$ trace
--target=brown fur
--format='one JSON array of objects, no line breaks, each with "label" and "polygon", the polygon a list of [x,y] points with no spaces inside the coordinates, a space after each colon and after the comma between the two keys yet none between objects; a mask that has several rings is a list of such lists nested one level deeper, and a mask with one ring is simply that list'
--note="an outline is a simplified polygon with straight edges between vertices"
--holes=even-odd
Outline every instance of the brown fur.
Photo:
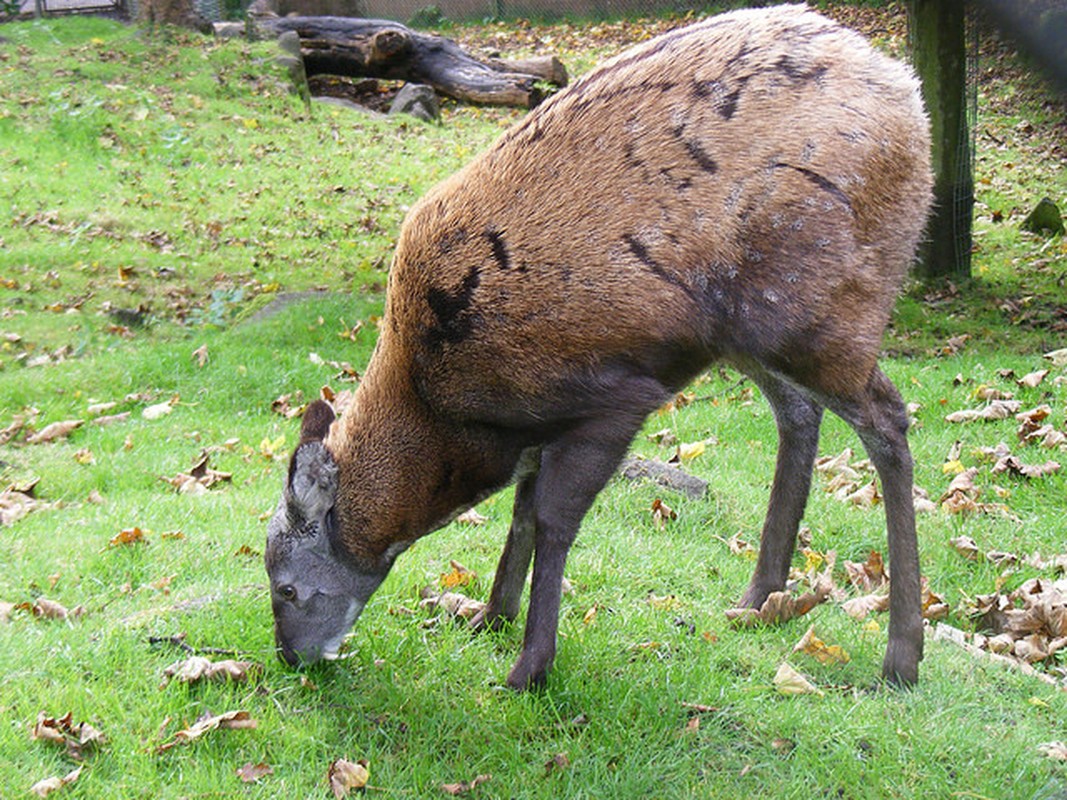
[{"label": "brown fur", "polygon": [[[602,455],[606,471],[644,415],[717,357],[753,373],[775,406],[785,448],[798,425],[816,436],[822,405],[835,409],[884,452],[883,463],[911,485],[899,397],[875,366],[882,333],[923,227],[930,196],[929,140],[917,84],[905,68],[872,50],[860,37],[799,6],[727,14],[662,36],[615,58],[536,110],[479,158],[424,196],[403,225],[391,273],[383,331],[354,405],[332,429],[325,442],[339,468],[338,540],[355,563],[386,570],[399,547],[447,521],[457,510],[513,480],[522,452],[541,447],[563,470],[575,446],[595,448],[594,432],[612,441]],[[806,454],[791,468],[788,455],[780,456],[779,473],[764,541],[777,565],[759,567],[745,602],[759,603],[789,556],[809,477],[793,481],[789,471],[811,472]],[[899,555],[907,648],[917,647],[907,562],[914,561],[915,598],[919,573],[901,487],[889,516],[899,516]],[[552,515],[532,501],[539,555],[555,541]],[[545,657],[529,668],[517,665],[511,681],[520,686],[543,679]],[[525,651],[555,647],[537,635],[532,598]],[[549,617],[551,601],[536,616]]]}]

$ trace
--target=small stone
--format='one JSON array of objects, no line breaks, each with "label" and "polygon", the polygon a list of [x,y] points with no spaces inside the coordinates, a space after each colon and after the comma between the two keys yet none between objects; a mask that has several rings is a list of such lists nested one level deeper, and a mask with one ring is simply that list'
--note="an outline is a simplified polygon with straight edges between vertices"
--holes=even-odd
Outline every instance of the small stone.
[{"label": "small stone", "polygon": [[440,114],[440,108],[438,99],[433,89],[426,85],[407,83],[400,90],[394,99],[389,110],[389,115],[408,114],[427,122],[432,122],[438,119]]}]

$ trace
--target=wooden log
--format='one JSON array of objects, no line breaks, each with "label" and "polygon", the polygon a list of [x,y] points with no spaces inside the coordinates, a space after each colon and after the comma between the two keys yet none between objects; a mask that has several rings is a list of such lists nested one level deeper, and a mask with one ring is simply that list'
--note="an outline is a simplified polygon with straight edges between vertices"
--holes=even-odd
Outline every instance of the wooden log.
[{"label": "wooden log", "polygon": [[545,96],[537,84],[542,81],[564,86],[567,72],[555,58],[513,62],[501,61],[485,62],[477,59],[447,38],[414,31],[399,23],[382,20],[323,16],[282,18],[262,14],[255,19],[257,28],[276,37],[291,30],[299,36],[304,66],[308,76],[323,74],[398,80],[428,84],[440,93],[464,102],[532,108]]}]

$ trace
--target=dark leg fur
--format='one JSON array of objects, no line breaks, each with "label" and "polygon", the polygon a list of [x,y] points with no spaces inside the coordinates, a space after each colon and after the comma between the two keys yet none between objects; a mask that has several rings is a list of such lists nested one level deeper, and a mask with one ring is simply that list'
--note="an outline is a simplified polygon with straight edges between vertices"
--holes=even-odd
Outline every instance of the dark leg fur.
[{"label": "dark leg fur", "polygon": [[475,630],[486,628],[495,630],[505,623],[513,621],[519,614],[522,594],[534,547],[536,527],[534,498],[536,489],[537,470],[521,476],[516,487],[512,520],[505,546],[500,559],[487,606],[470,621]]},{"label": "dark leg fur", "polygon": [[[656,406],[637,405],[637,413],[615,411],[580,423],[544,449],[535,491],[536,530],[533,578],[522,652],[508,676],[507,684],[516,689],[536,688],[544,683],[555,656],[562,579],[567,555],[582,519],[596,496],[615,471],[645,415]],[[655,391],[655,404],[662,400],[662,392]]]},{"label": "dark leg fur", "polygon": [[798,528],[804,512],[810,488],[813,467],[817,452],[822,409],[805,395],[776,376],[760,371],[752,371],[751,375],[760,387],[773,409],[778,429],[779,443],[776,466],[767,515],[764,523],[757,563],[751,582],[741,601],[741,606],[759,608],[770,593],[784,589],[791,564]]},{"label": "dark leg fur", "polygon": [[923,627],[921,609],[920,572],[912,492],[913,480],[913,464],[906,438],[907,422],[906,409],[897,389],[881,371],[876,369],[867,385],[864,396],[857,402],[833,402],[830,407],[856,430],[880,476],[886,513],[890,567],[890,616],[887,652],[883,664],[883,676],[892,683],[910,685],[918,681],[918,666],[923,650]]}]

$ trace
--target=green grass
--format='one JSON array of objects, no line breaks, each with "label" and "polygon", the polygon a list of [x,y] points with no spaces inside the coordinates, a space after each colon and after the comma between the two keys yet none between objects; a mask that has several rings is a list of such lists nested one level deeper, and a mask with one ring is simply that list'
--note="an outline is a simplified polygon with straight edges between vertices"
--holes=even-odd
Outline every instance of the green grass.
[{"label": "green grass", "polygon": [[[421,192],[471,157],[518,114],[448,106],[443,126],[379,120],[321,107],[310,118],[271,65],[270,47],[172,36],[156,39],[107,21],[80,19],[5,26],[0,45],[0,333],[0,428],[35,407],[37,430],[56,420],[86,419],[89,403],[112,401],[131,418],[105,428],[87,422],[64,443],[0,445],[0,486],[38,476],[37,495],[55,506],[0,529],[0,602],[23,603],[42,596],[87,612],[76,621],[41,621],[20,610],[0,625],[0,797],[22,797],[36,781],[74,768],[63,750],[29,738],[39,712],[87,721],[108,735],[78,780],[56,796],[95,798],[328,797],[327,766],[338,757],[369,760],[371,796],[444,797],[439,785],[491,775],[472,797],[1056,798],[1067,792],[1067,770],[1037,747],[1067,737],[1064,691],[931,640],[917,689],[897,692],[877,685],[887,619],[858,624],[831,602],[781,627],[734,630],[722,614],[743,592],[754,562],[726,547],[734,533],[756,544],[773,469],[776,437],[769,407],[735,373],[714,371],[692,389],[699,401],[649,420],[646,433],[669,427],[681,442],[718,438],[686,468],[710,481],[709,497],[695,502],[645,483],[612,482],[591,510],[568,563],[557,663],[546,691],[518,696],[502,684],[521,642],[521,626],[477,637],[418,608],[418,593],[459,560],[481,576],[466,592],[484,600],[509,521],[511,490],[482,503],[483,527],[449,526],[406,552],[360,619],[346,659],[300,675],[274,659],[261,545],[299,425],[270,411],[280,394],[342,388],[336,369],[308,357],[367,364],[389,256],[403,212]],[[1014,392],[1026,409],[1047,402],[1064,429],[1067,391],[1058,368],[1037,389],[1020,388],[999,369],[1022,375],[1047,365],[1040,354],[1062,345],[1064,245],[1016,232],[1030,199],[1067,190],[1039,89],[1010,65],[983,86],[990,128],[1002,143],[1024,115],[1037,131],[1008,151],[979,136],[979,243],[974,280],[958,289],[915,287],[898,305],[884,368],[918,408],[911,438],[919,483],[936,499],[952,479],[941,467],[958,439],[965,467],[978,464],[974,450],[1004,440],[1029,463],[1060,455],[1017,445],[1014,421],[948,425],[946,412],[979,405],[973,394],[982,383]],[[977,479],[985,500],[1006,503],[1015,517],[920,515],[923,574],[954,610],[949,623],[971,628],[960,603],[1053,572],[963,560],[947,541],[968,534],[982,548],[1048,556],[1067,551],[1064,474],[1033,481],[992,476],[987,465]],[[849,507],[825,493],[817,477],[805,519],[816,552],[836,551],[839,565],[885,549],[883,512]],[[161,687],[164,668],[185,654],[163,640],[181,633],[192,648],[227,650],[264,665],[253,683]],[[254,730],[218,731],[160,754],[157,747],[203,713],[245,709],[259,724]],[[179,495],[159,479],[190,468],[204,448],[233,480],[203,496]],[[809,625],[852,655],[847,665],[826,666],[790,651]],[[826,696],[784,697],[771,682],[785,659],[810,677]],[[844,423],[827,418],[820,453],[861,448]],[[279,293],[318,288],[330,291],[257,315]],[[270,763],[274,773],[246,787],[234,771],[245,763]],[[659,497],[679,514],[658,530],[648,509]],[[109,548],[111,537],[136,525],[148,543]],[[177,396],[171,415],[144,420],[144,407]],[[941,355],[948,336],[971,335],[958,354]],[[634,448],[646,456],[670,455],[642,435]],[[649,604],[648,595],[677,597],[669,611]],[[363,321],[355,342],[337,335]],[[192,353],[204,345],[210,358],[201,367]],[[716,707],[696,716],[683,702]],[[560,753],[567,766],[545,768]]]}]

